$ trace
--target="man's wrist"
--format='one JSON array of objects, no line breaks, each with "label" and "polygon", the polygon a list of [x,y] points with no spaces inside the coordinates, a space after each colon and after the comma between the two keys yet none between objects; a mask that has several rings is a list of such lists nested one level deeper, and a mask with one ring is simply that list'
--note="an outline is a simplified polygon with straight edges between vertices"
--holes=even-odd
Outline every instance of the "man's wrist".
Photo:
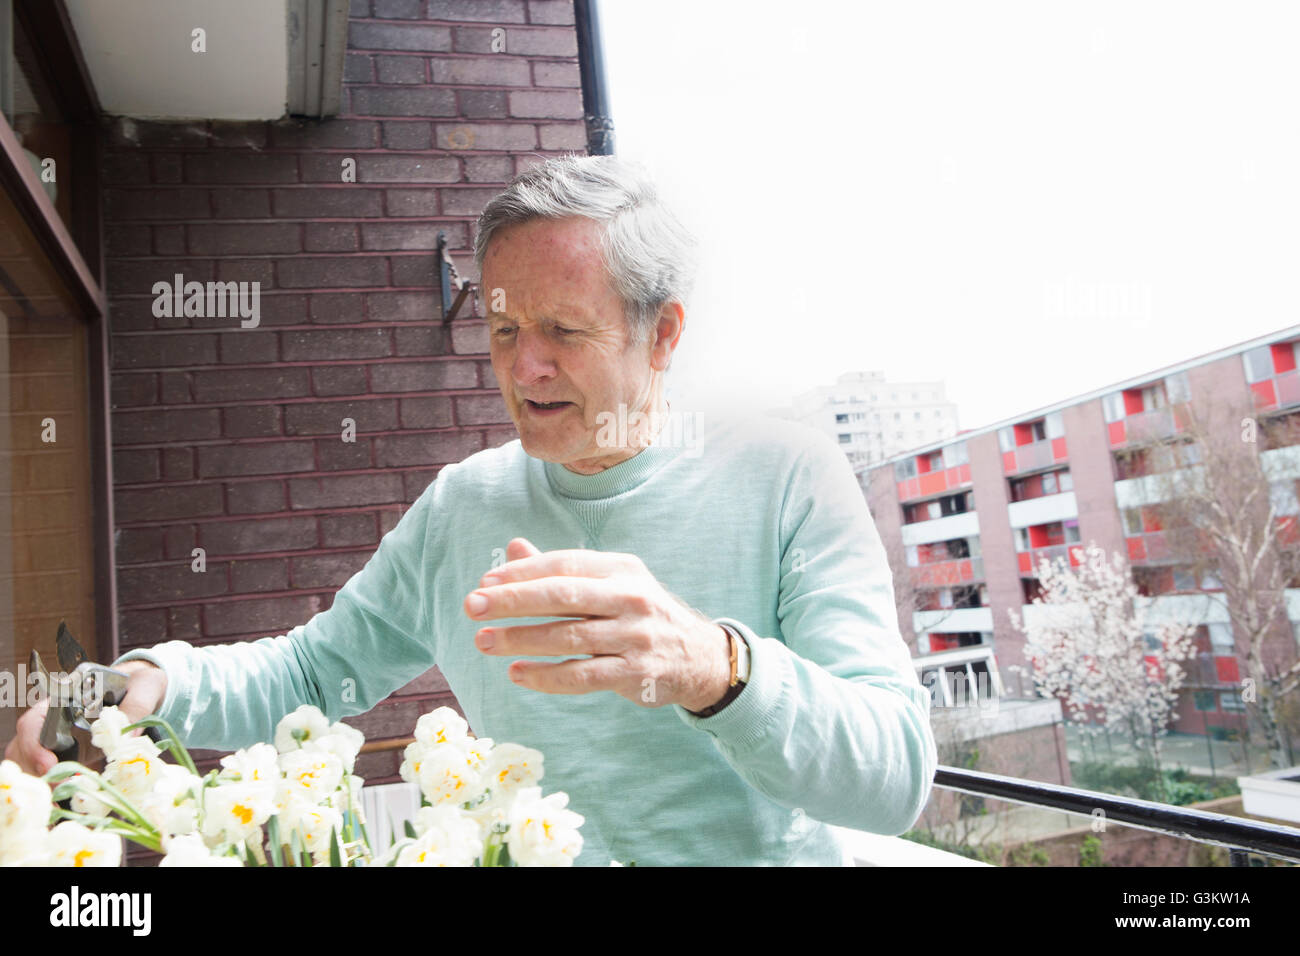
[{"label": "man's wrist", "polygon": [[715,622],[715,626],[721,630],[726,640],[726,671],[721,683],[721,694],[713,694],[714,701],[706,707],[696,710],[687,709],[695,717],[709,717],[721,711],[739,696],[745,686],[745,679],[738,679],[737,670],[739,655],[748,651],[743,637],[739,632],[727,625]]}]

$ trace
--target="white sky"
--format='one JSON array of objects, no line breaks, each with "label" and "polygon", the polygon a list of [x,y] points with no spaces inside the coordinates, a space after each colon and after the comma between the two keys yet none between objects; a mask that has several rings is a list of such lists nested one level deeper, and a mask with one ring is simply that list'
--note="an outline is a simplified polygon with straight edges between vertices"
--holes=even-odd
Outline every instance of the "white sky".
[{"label": "white sky", "polygon": [[973,428],[1300,322],[1300,56],[1295,55],[1300,3],[853,2],[849,0],[603,0],[600,8],[618,154],[646,163],[703,249],[697,295],[674,363],[670,394],[688,401],[742,401],[761,411],[849,370],[881,368],[894,381],[944,379],[963,428]]}]

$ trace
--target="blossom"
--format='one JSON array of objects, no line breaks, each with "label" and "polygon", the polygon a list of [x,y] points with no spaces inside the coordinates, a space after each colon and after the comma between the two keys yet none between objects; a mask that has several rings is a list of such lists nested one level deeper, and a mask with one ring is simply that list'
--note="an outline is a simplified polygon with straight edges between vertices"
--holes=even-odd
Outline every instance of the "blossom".
[{"label": "blossom", "polygon": [[484,792],[486,782],[481,771],[482,763],[458,747],[437,747],[427,753],[419,763],[420,767],[417,778],[421,790],[430,804],[437,805],[445,803],[456,805],[476,801]]},{"label": "blossom", "polygon": [[331,729],[328,720],[317,707],[304,704],[282,719],[277,726],[274,739],[276,750],[282,754],[298,749],[307,741],[329,734]]},{"label": "blossom", "polygon": [[[23,772],[16,762],[5,760],[0,763],[0,832],[7,840],[10,835],[30,829],[44,829],[48,822],[52,809],[52,796],[49,786],[42,779]],[[3,855],[4,841],[0,841],[0,855]]]},{"label": "blossom", "polygon": [[413,825],[417,832],[417,839],[402,849],[397,857],[397,866],[471,866],[482,854],[482,841],[477,824],[454,807],[445,805],[421,808]]},{"label": "blossom", "polygon": [[145,796],[161,777],[162,769],[166,765],[157,746],[147,737],[122,737],[114,750],[114,756],[109,762],[104,773],[105,780],[120,791],[129,800],[135,801]]},{"label": "blossom", "polygon": [[166,854],[159,864],[160,867],[239,867],[243,865],[239,858],[232,856],[218,856],[213,854],[198,833],[174,836],[168,841]]},{"label": "blossom", "polygon": [[86,867],[116,867],[120,865],[122,849],[120,838],[112,834],[97,832],[74,821],[64,821],[49,831],[46,845],[48,852],[48,866]]},{"label": "blossom", "polygon": [[189,834],[197,828],[198,805],[196,795],[203,790],[202,780],[183,767],[171,764],[164,764],[155,787],[139,803],[139,808],[148,820],[164,835]]},{"label": "blossom", "polygon": [[543,756],[540,751],[513,743],[503,743],[493,748],[487,758],[484,772],[495,799],[500,794],[509,794],[524,787],[537,785],[543,777]]},{"label": "blossom", "polygon": [[509,812],[510,827],[506,839],[512,859],[520,866],[570,866],[581,851],[583,840],[578,830],[585,820],[582,816],[566,808],[568,800],[567,794],[558,792],[542,798],[540,787],[525,787],[518,791]]},{"label": "blossom", "polygon": [[281,777],[278,762],[279,753],[274,746],[264,743],[258,743],[221,758],[222,776],[250,782],[258,781],[275,783]]},{"label": "blossom", "polygon": [[311,804],[317,804],[328,799],[341,784],[344,771],[342,761],[335,753],[323,750],[309,750],[303,749],[280,754],[279,765],[284,777],[276,802],[286,805],[296,798]]},{"label": "blossom", "polygon": [[342,841],[342,816],[339,811],[330,806],[313,806],[299,804],[290,811],[288,818],[281,816],[281,832],[286,840],[291,830],[296,830],[302,839],[304,848],[311,854],[328,853],[331,843],[331,833],[338,832],[340,845]]},{"label": "blossom", "polygon": [[92,732],[91,744],[102,751],[108,761],[113,761],[124,742],[135,739],[133,735],[128,735],[126,729],[133,721],[115,705],[102,708],[99,718],[89,725]]},{"label": "blossom", "polygon": [[365,741],[363,733],[348,725],[340,722],[331,726],[328,733],[304,742],[302,749],[328,751],[338,756],[346,772],[350,774],[354,770],[355,760]]},{"label": "blossom", "polygon": [[414,733],[415,740],[426,747],[449,743],[463,743],[468,736],[468,723],[450,707],[442,706],[420,717],[417,722]]},{"label": "blossom", "polygon": [[221,784],[204,790],[204,819],[202,831],[205,837],[230,842],[241,842],[257,832],[259,827],[275,812],[274,789],[266,782],[241,782]]}]

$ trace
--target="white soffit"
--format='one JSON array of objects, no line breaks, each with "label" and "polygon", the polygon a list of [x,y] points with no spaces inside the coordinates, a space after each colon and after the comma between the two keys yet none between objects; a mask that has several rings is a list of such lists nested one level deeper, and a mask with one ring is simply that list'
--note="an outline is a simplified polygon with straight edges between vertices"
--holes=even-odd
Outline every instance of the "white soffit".
[{"label": "white soffit", "polygon": [[[64,0],[104,113],[147,119],[210,119],[241,120],[278,119],[286,114],[288,82],[287,0]],[[193,52],[193,30],[204,29],[206,52]]]}]

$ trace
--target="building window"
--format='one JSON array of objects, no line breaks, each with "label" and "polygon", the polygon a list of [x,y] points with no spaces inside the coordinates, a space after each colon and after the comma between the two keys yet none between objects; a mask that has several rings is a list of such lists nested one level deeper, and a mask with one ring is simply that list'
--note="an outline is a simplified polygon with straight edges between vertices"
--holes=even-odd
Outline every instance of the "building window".
[{"label": "building window", "polygon": [[1246,377],[1248,383],[1254,383],[1272,377],[1274,373],[1274,366],[1270,347],[1266,345],[1243,353]]},{"label": "building window", "polygon": [[1194,691],[1194,702],[1195,710],[1199,712],[1216,711],[1214,691]]},{"label": "building window", "polygon": [[847,413],[837,413],[835,416],[835,422],[838,424],[846,423],[849,421],[849,417]]},{"label": "building window", "polygon": [[1055,473],[1047,473],[1042,475],[1042,491],[1044,496],[1058,493],[1057,480]]},{"label": "building window", "polygon": [[1238,713],[1245,712],[1244,704],[1238,691],[1221,691],[1219,694],[1220,709],[1226,712],[1234,712]]},{"label": "building window", "polygon": [[850,443],[852,439],[850,434],[843,433],[839,433],[838,438],[840,444],[846,444]]}]

